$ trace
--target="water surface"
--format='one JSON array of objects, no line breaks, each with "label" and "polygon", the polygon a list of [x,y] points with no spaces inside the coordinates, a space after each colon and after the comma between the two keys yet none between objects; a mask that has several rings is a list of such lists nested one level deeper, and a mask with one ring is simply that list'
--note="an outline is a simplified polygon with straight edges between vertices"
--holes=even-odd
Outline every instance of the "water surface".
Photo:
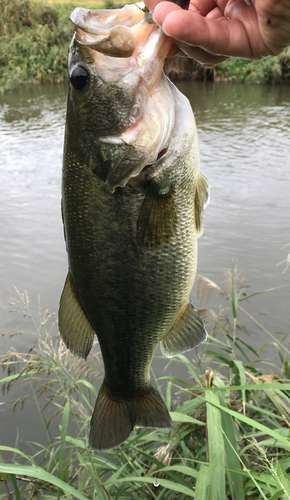
[{"label": "water surface", "polygon": [[[276,266],[287,257],[290,248],[290,200],[290,97],[289,86],[272,87],[229,85],[218,83],[182,82],[177,85],[189,98],[195,113],[200,142],[201,158],[201,170],[211,183],[211,201],[204,214],[204,233],[199,242],[198,273],[206,276],[220,285],[224,270],[229,269],[233,258],[246,275],[250,293],[278,286],[283,287],[276,291],[253,298],[245,307],[260,322],[279,338],[290,330],[290,270],[283,274],[283,265]],[[30,334],[17,336],[10,340],[7,336],[1,338],[0,353],[5,353],[12,344],[16,349],[27,351],[36,341],[36,332],[31,332],[31,322],[16,313],[8,312],[13,307],[6,303],[16,295],[15,286],[21,292],[28,291],[32,313],[37,316],[38,294],[44,310],[57,311],[60,296],[67,271],[67,261],[63,236],[60,206],[61,165],[66,105],[66,86],[48,87],[34,86],[0,97],[0,129],[1,151],[0,186],[0,241],[1,263],[0,276],[1,284],[0,295],[1,333],[28,330]],[[27,408],[24,414],[19,411],[12,415],[6,405],[0,407],[1,424],[0,429],[1,444],[15,445],[16,428],[21,427],[21,438],[41,441],[42,429],[37,427],[38,417],[34,409]],[[239,314],[238,320],[249,328],[251,337],[245,339],[258,349],[269,340],[259,328]],[[159,376],[164,365],[156,359],[153,371]],[[220,303],[219,296],[212,295],[211,305]],[[19,394],[16,390],[5,399],[12,400]],[[29,419],[29,426],[23,427],[24,417]],[[194,287],[192,301],[198,305]],[[269,348],[265,355],[271,357],[273,351]]]}]

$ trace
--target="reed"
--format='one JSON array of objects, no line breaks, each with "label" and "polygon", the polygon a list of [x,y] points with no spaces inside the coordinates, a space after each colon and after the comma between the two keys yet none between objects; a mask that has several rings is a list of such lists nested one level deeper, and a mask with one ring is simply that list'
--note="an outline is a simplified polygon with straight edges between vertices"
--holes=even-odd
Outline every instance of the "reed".
[{"label": "reed", "polygon": [[[203,303],[212,292],[230,300],[228,309],[200,309],[210,334],[208,342],[197,349],[193,361],[191,353],[174,357],[169,363],[173,373],[177,371],[172,364],[182,364],[188,373],[184,380],[165,374],[155,382],[163,393],[174,424],[173,429],[136,429],[125,443],[118,448],[101,453],[90,449],[87,438],[90,418],[97,392],[94,386],[103,373],[96,343],[86,362],[73,357],[66,349],[55,331],[57,325],[54,316],[40,310],[37,320],[31,316],[27,294],[20,294],[12,306],[29,316],[39,336],[38,344],[24,354],[11,349],[0,361],[5,374],[0,382],[5,392],[11,390],[14,384],[23,384],[23,396],[11,404],[15,411],[32,399],[36,404],[43,427],[46,445],[30,444],[31,453],[27,454],[18,449],[18,443],[12,448],[0,445],[0,498],[19,499],[104,499],[124,500],[130,498],[180,500],[194,498],[201,500],[290,499],[290,444],[289,437],[290,415],[290,400],[289,331],[280,342],[264,327],[251,317],[269,338],[278,354],[279,364],[262,359],[262,347],[258,352],[238,334],[245,329],[240,322],[243,314],[248,314],[241,302],[258,294],[247,295],[247,287],[240,272],[234,266],[226,274],[221,287],[204,277],[199,277],[198,294]],[[59,422],[59,432],[52,436],[51,425],[53,421]],[[41,394],[45,404],[39,404]]]}]

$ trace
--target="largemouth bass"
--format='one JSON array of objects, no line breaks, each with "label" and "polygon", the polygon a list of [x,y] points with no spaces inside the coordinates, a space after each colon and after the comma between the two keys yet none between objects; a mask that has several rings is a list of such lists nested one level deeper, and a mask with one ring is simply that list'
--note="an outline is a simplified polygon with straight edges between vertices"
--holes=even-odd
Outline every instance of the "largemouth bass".
[{"label": "largemouth bass", "polygon": [[193,348],[206,339],[205,327],[189,299],[196,272],[197,252],[197,239],[202,229],[202,211],[207,202],[209,190],[208,181],[200,174],[198,142],[195,121],[189,102],[163,74],[164,60],[172,45],[171,40],[134,4],[121,9],[96,11],[77,8],[72,15],[75,31],[69,50],[69,89],[63,167],[62,210],[69,265],[69,270],[60,303],[59,316],[59,329],[66,346],[79,357],[86,358],[97,334],[103,358],[105,373],[91,421],[90,444],[95,449],[107,449],[121,444],[129,435],[135,425],[147,427],[172,427],[172,422],[163,400],[150,382],[150,366],[155,351],[160,341],[162,352],[169,357]]}]

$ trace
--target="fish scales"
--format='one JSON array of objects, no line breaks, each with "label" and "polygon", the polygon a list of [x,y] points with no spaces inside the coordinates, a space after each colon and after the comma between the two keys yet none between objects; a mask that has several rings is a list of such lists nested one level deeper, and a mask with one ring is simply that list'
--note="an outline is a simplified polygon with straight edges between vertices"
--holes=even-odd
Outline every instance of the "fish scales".
[{"label": "fish scales", "polygon": [[[203,323],[188,300],[195,276],[197,257],[197,238],[200,232],[202,212],[208,196],[208,184],[199,171],[199,153],[195,122],[189,102],[162,73],[163,61],[170,47],[167,37],[154,25],[149,30],[141,15],[132,28],[146,32],[143,38],[134,30],[134,36],[141,39],[145,49],[136,49],[127,65],[120,63],[126,74],[114,82],[99,81],[97,63],[84,56],[84,46],[79,50],[75,40],[71,43],[69,68],[71,84],[69,92],[63,168],[62,209],[69,267],[68,276],[60,302],[59,321],[60,332],[68,348],[77,355],[85,358],[89,354],[95,334],[98,338],[103,358],[105,374],[91,422],[90,444],[96,449],[115,447],[126,439],[135,425],[154,427],[170,427],[172,423],[164,402],[150,381],[150,366],[155,351],[160,341],[162,351],[168,356],[188,350],[207,338]],[[129,71],[141,50],[148,50],[146,44],[155,44],[157,48],[145,63],[150,66],[150,57],[156,59],[163,47],[168,46],[159,61],[159,78],[151,73],[154,83],[144,81],[151,71],[145,69],[138,78]],[[151,133],[154,126],[154,113],[167,123],[159,128],[160,137]],[[74,88],[82,79],[73,76],[77,70],[77,75],[85,71],[89,74],[83,89]],[[141,115],[136,122],[139,132],[134,136],[136,102],[142,100]],[[78,16],[73,14],[77,34],[83,42],[85,34],[77,25]],[[118,98],[113,121],[109,117],[116,94]],[[106,64],[119,65],[113,56]],[[78,9],[85,19],[86,9]],[[107,98],[102,98],[107,86]]]}]

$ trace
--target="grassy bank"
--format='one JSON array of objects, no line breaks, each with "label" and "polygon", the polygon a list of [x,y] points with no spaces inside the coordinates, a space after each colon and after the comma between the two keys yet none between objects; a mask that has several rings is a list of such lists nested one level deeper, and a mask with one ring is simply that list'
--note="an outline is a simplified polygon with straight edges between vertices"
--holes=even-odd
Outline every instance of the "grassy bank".
[{"label": "grassy bank", "polygon": [[[229,298],[229,307],[226,311],[219,308],[215,310],[200,309],[210,333],[208,341],[194,354],[176,356],[169,362],[171,373],[177,373],[180,363],[187,373],[183,380],[164,372],[164,376],[155,382],[163,393],[174,424],[173,429],[136,429],[125,443],[116,449],[100,453],[89,449],[87,438],[90,418],[97,393],[94,386],[96,379],[102,376],[98,353],[90,354],[87,362],[74,358],[66,349],[58,336],[52,335],[54,317],[46,312],[33,321],[39,333],[39,343],[26,353],[10,352],[0,361],[4,372],[0,384],[6,393],[14,385],[22,384],[22,397],[13,403],[14,410],[20,413],[22,404],[35,403],[47,442],[46,446],[30,442],[31,453],[23,453],[19,442],[11,449],[0,444],[0,498],[5,499],[98,499],[128,500],[128,498],[166,500],[186,500],[193,498],[200,500],[290,500],[290,451],[289,430],[290,424],[289,331],[280,342],[263,327],[259,325],[277,353],[278,362],[263,360],[263,346],[256,352],[251,345],[251,337],[246,343],[238,334],[243,330],[242,321],[247,307],[241,302],[246,300],[246,288],[235,266],[225,276],[223,289],[204,277],[200,279],[198,289],[200,297],[204,302],[210,292]],[[23,310],[26,317],[31,316],[27,299],[24,293],[14,304],[13,308]],[[53,435],[49,426],[54,419],[60,423],[59,432]],[[255,301],[255,293],[249,299]],[[41,397],[46,398],[40,406]]]},{"label": "grassy bank", "polygon": [[[1,0],[0,9],[0,90],[3,91],[15,88],[24,83],[56,83],[64,81],[66,77],[67,57],[68,45],[72,35],[72,26],[69,20],[69,15],[76,6],[81,6],[89,8],[108,8],[117,7],[125,3],[118,0],[65,0],[61,2],[54,0],[40,1],[36,2],[29,0]],[[276,58],[267,58],[259,62],[251,62],[239,59],[228,60],[213,70],[205,70],[196,63],[185,58],[174,58],[167,63],[167,70],[170,77],[188,79],[225,79],[231,82],[256,83],[275,83],[290,81],[290,49]]]}]

